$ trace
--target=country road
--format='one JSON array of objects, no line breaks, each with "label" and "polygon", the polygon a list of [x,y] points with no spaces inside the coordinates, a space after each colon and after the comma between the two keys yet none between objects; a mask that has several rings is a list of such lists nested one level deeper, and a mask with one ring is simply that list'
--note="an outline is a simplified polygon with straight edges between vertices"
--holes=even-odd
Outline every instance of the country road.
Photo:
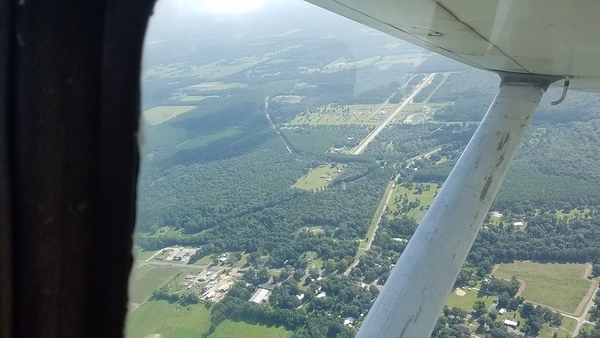
[{"label": "country road", "polygon": [[586,320],[586,316],[594,304],[594,300],[595,296],[598,292],[600,286],[597,286],[594,292],[588,301],[580,317],[576,317],[570,316],[563,314],[563,316],[564,316],[575,319],[578,323],[573,333],[572,337],[576,337],[579,333],[580,330],[584,323],[590,323],[590,322]]},{"label": "country road", "polygon": [[[344,275],[348,275],[353,267],[357,266],[360,260],[360,256],[365,252],[370,249],[383,216],[384,215],[394,190],[396,186],[395,182],[399,179],[400,174],[397,174],[394,179],[389,182],[385,192],[377,209],[373,218],[374,222],[371,226],[367,232],[368,237],[366,248],[361,251],[360,246],[359,247],[355,261],[348,267],[344,273]],[[426,157],[440,150],[442,147],[437,147],[432,150],[422,154],[420,154],[412,158],[413,162],[416,158]],[[371,227],[375,227],[374,228],[371,233]],[[372,235],[368,235],[370,233]]]},{"label": "country road", "polygon": [[391,122],[395,119],[398,114],[406,105],[410,103],[417,94],[424,88],[429,85],[437,73],[432,73],[423,79],[407,97],[403,100],[398,108],[378,127],[366,137],[352,153],[353,155],[357,155],[361,154],[371,141]]}]

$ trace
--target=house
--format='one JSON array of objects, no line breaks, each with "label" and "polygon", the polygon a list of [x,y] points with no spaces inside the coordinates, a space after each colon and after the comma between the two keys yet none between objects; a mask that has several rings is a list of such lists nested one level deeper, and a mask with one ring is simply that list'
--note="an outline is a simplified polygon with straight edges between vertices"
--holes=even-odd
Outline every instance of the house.
[{"label": "house", "polygon": [[505,319],[503,323],[505,325],[510,327],[515,328],[518,326],[518,322],[507,319]]},{"label": "house", "polygon": [[459,324],[457,324],[453,326],[453,328],[461,332],[470,336],[472,332],[472,329],[469,327],[465,325]]},{"label": "house", "polygon": [[519,222],[514,222],[513,225],[519,227],[521,227],[525,224],[521,221],[517,221]]},{"label": "house", "polygon": [[326,297],[326,292],[324,291],[322,292],[321,292],[315,297],[318,298],[322,298]]},{"label": "house", "polygon": [[350,317],[346,317],[344,321],[344,325],[350,326],[350,325],[354,323],[355,319],[355,318],[348,316]]},{"label": "house", "polygon": [[503,314],[506,313],[507,310],[505,308],[501,308],[498,312],[499,314]]},{"label": "house", "polygon": [[296,295],[296,297],[298,300],[302,300],[304,297],[305,296],[303,292],[302,294]]}]

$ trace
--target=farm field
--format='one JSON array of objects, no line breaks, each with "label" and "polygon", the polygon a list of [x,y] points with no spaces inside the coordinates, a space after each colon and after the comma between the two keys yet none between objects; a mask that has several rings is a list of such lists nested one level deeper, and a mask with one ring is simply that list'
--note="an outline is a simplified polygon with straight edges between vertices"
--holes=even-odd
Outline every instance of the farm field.
[{"label": "farm field", "polygon": [[282,338],[292,337],[292,332],[287,331],[284,327],[270,327],[263,325],[250,324],[243,322],[234,322],[230,320],[225,320],[217,326],[215,332],[207,337],[212,338],[229,338],[240,337],[242,332],[244,338],[261,338],[265,337]]},{"label": "farm field", "polygon": [[[438,185],[437,183],[420,183],[424,187],[422,194],[418,194],[416,188],[407,188],[400,185],[396,185],[389,203],[388,206],[388,210],[387,214],[390,219],[396,216],[406,215],[413,218],[418,222],[421,221],[427,209],[431,204],[435,196]],[[419,201],[419,205],[405,212],[402,211],[402,200],[405,194],[408,203]],[[429,189],[424,188],[428,185],[429,185]],[[420,210],[422,206],[424,210]]]},{"label": "farm field", "polygon": [[508,264],[499,264],[494,272],[495,276],[502,278],[510,279],[514,274],[520,280],[526,283],[522,295],[526,300],[558,309],[562,311],[575,314],[581,301],[585,297],[593,282],[585,278],[589,268],[589,264],[575,264],[539,263],[528,261],[521,261]]},{"label": "farm field", "polygon": [[145,121],[150,125],[157,125],[169,120],[177,116],[187,112],[197,107],[195,106],[159,106],[147,110],[143,112],[143,116]]},{"label": "farm field", "polygon": [[145,70],[143,74],[144,79],[161,78],[174,78],[190,76],[207,79],[217,79],[229,76],[262,62],[269,60],[269,56],[250,56],[233,59],[232,61],[222,60],[202,65],[194,65],[188,62],[157,65]]},{"label": "farm field", "polygon": [[319,107],[317,112],[308,113],[308,114],[297,115],[288,125],[347,125],[351,124],[358,125],[379,125],[388,117],[392,114],[397,107],[395,104],[387,104],[378,111],[382,104],[371,104],[349,105],[343,106],[330,104],[328,105]]},{"label": "farm field", "polygon": [[313,169],[307,174],[301,177],[291,188],[296,188],[309,191],[315,191],[326,188],[339,174],[342,167],[340,165],[334,166],[331,163],[326,165],[322,165],[318,167]]},{"label": "farm field", "polygon": [[130,288],[129,293],[131,302],[136,303],[142,303],[149,297],[150,297],[153,291],[165,284],[178,273],[182,271],[181,267],[147,265],[138,267],[133,270],[130,280]]},{"label": "farm field", "polygon": [[175,337],[179,338],[188,337],[197,337],[209,330],[211,317],[210,310],[205,308],[203,304],[195,304],[184,307],[177,304],[171,304],[164,300],[147,302],[128,315],[126,326],[126,336],[133,338],[141,338],[153,334],[160,334],[164,337]]}]

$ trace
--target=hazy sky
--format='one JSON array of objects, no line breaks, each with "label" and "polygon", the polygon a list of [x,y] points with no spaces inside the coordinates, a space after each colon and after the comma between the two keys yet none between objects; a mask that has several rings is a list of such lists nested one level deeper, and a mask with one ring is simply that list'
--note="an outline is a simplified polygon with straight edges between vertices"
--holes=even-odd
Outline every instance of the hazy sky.
[{"label": "hazy sky", "polygon": [[342,19],[337,15],[326,11],[304,1],[298,0],[160,0],[155,4],[154,14],[151,18],[148,33],[148,41],[196,37],[200,34],[207,35],[240,32],[251,30],[258,31],[262,30],[275,32],[293,27],[314,28],[315,24],[320,25],[329,21],[349,21],[346,19]]}]

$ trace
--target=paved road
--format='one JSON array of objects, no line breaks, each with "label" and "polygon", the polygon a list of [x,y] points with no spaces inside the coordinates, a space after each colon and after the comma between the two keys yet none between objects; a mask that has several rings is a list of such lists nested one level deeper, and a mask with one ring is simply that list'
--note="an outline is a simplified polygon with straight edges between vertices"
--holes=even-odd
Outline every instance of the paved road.
[{"label": "paved road", "polygon": [[416,86],[414,90],[403,100],[398,108],[377,128],[363,140],[363,141],[356,149],[352,154],[354,155],[358,155],[363,152],[368,145],[390,122],[394,120],[397,115],[407,104],[411,102],[414,97],[425,87],[430,84],[433,79],[437,73],[432,73],[423,79],[420,84]]}]

